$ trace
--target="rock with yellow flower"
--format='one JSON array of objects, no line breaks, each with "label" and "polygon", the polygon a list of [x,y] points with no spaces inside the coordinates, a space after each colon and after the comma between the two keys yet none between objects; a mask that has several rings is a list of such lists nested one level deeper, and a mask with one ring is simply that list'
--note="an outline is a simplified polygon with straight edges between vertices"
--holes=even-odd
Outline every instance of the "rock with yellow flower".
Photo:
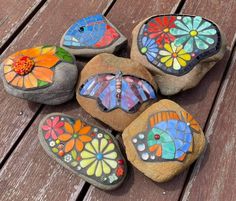
[{"label": "rock with yellow flower", "polygon": [[5,88],[8,93],[17,97],[24,98],[31,101],[51,105],[60,104],[67,101],[73,97],[73,94],[78,72],[75,64],[75,60],[73,56],[68,52],[62,48],[55,46],[49,46],[47,45],[45,46],[36,47],[19,51],[11,55],[5,59],[1,65],[1,75]]},{"label": "rock with yellow flower", "polygon": [[119,148],[119,146],[115,138],[110,134],[99,128],[86,123],[80,119],[76,119],[67,115],[58,113],[52,113],[54,114],[47,115],[41,122],[39,126],[39,138],[42,145],[46,152],[63,166],[70,170],[88,182],[96,186],[105,190],[110,190],[118,187],[123,182],[127,172],[127,164]]}]

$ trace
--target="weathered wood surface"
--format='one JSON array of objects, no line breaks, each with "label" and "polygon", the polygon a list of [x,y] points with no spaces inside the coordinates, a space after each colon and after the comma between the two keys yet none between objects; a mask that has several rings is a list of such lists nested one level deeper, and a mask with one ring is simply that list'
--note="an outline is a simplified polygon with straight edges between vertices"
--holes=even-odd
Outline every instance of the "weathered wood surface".
[{"label": "weathered wood surface", "polygon": [[[230,68],[211,116],[209,115],[214,102],[235,41],[236,24],[233,22],[236,16],[234,0],[225,1],[203,0],[198,1],[189,0],[180,2],[185,3],[181,13],[188,14],[202,15],[216,22],[226,34],[229,46],[228,51],[224,59],[213,68],[196,88],[170,98],[175,100],[193,114],[204,128],[209,117],[210,122],[206,129],[206,134],[210,142],[208,149],[201,159],[196,164],[189,183],[186,179],[187,171],[170,182],[163,184],[158,184],[151,181],[134,168],[130,167],[128,176],[123,186],[113,192],[105,192],[90,186],[84,200],[182,200],[232,200],[236,196],[232,189],[235,184],[235,175],[234,171],[235,161],[234,150],[235,152],[234,129],[235,93],[235,64]],[[0,93],[0,110],[5,115],[0,117],[1,130],[0,135],[0,147],[1,161],[8,152],[10,156],[0,172],[0,200],[81,200],[86,192],[84,182],[49,158],[41,147],[37,137],[37,129],[39,121],[47,114],[53,112],[63,112],[76,116],[81,115],[92,120],[77,104],[75,100],[64,105],[52,107],[47,106],[41,111],[38,104],[34,104],[8,96],[1,88]],[[79,1],[72,0],[67,2],[48,0],[27,25],[4,53],[4,57],[18,50],[41,44],[59,44],[60,38],[66,29],[78,18],[106,10],[108,11],[108,18],[114,24],[128,37],[130,46],[132,29],[139,21],[153,14],[174,13],[179,4],[179,0],[163,1],[147,1],[143,7],[143,1],[134,1],[116,0],[111,10],[107,9],[112,1],[83,0]],[[125,50],[118,55],[128,56]],[[232,111],[230,116],[227,111]],[[183,192],[183,198],[179,197]],[[187,188],[183,189],[185,183]],[[225,13],[224,18],[221,13]],[[31,125],[29,129],[26,125]]]},{"label": "weathered wood surface", "polygon": [[228,73],[223,83],[211,116],[209,124],[207,125],[206,134],[209,144],[205,152],[196,164],[183,196],[183,201],[196,201],[200,200],[215,201],[220,201],[224,200],[229,201],[234,201],[236,196],[235,185],[236,187],[236,173],[235,169],[236,163],[236,124],[235,125],[236,119],[236,95],[235,91],[236,87],[236,52],[234,52],[233,60]]},{"label": "weathered wood surface", "polygon": [[27,18],[34,11],[36,7],[40,5],[40,3],[45,2],[42,0],[6,0],[8,1],[1,0],[0,3],[0,50],[5,42],[12,36]]},{"label": "weathered wood surface", "polygon": [[[175,100],[193,114],[200,124],[204,127],[208,117],[218,89],[231,52],[234,43],[236,27],[234,20],[236,16],[235,9],[235,1],[233,0],[227,2],[223,1],[207,1],[204,0],[200,1],[186,1],[180,13],[200,15],[216,22],[222,29],[226,36],[229,46],[228,51],[224,59],[215,66],[207,75],[196,88],[187,91],[170,98]],[[187,171],[175,179],[165,184],[157,184],[148,179],[134,168],[131,167],[131,173],[125,184],[119,189],[111,193],[105,193],[93,187],[89,189],[85,200],[109,200],[113,199],[120,200],[156,200],[158,196],[158,200],[178,200],[182,192],[186,177]],[[148,16],[155,14],[159,14],[159,10],[157,9],[152,10],[153,5],[163,5],[161,4],[153,4],[153,2],[146,2],[145,7],[141,7],[131,6],[136,3],[129,1],[129,2],[120,0],[114,5],[107,17],[123,32],[130,32],[129,27],[133,28],[138,21]],[[118,18],[116,16],[122,9],[127,13],[123,15],[119,14],[130,20],[125,22],[122,17]],[[171,11],[161,9],[160,13],[167,13]],[[227,13],[227,15],[222,18],[222,13]],[[172,9],[169,7],[173,12],[176,7],[175,5]],[[137,16],[137,21],[132,17]],[[133,15],[133,13],[137,13],[137,15]],[[141,16],[144,12],[144,17]]]},{"label": "weathered wood surface", "polygon": [[[0,173],[0,200],[57,200],[76,200],[83,186],[84,182],[74,175],[73,175],[48,157],[43,150],[39,142],[37,135],[37,130],[38,124],[45,114],[53,112],[65,112],[74,116],[81,115],[91,119],[78,105],[75,100],[64,105],[52,107],[45,107],[34,123],[33,123],[7,161]],[[66,5],[63,1],[48,1],[6,51],[4,55],[7,55],[15,51],[23,48],[27,48],[36,44],[59,44],[60,39],[65,30],[80,17],[104,11],[112,1],[84,1],[72,1]],[[15,100],[12,103],[15,109],[19,110],[23,110],[23,114],[27,117],[26,123],[22,125],[19,123],[16,127],[13,123],[19,119],[16,113],[9,110],[3,113],[8,115],[1,116],[0,121],[3,121],[5,132],[0,134],[7,140],[3,142],[1,137],[1,141],[7,149],[12,145],[12,141],[17,139],[35,112],[36,104],[29,104],[25,101],[13,98],[6,94],[2,91],[2,95],[0,92],[0,97],[6,99],[5,104],[0,107],[4,109],[11,108],[9,101]],[[11,132],[15,132],[13,137]]]}]

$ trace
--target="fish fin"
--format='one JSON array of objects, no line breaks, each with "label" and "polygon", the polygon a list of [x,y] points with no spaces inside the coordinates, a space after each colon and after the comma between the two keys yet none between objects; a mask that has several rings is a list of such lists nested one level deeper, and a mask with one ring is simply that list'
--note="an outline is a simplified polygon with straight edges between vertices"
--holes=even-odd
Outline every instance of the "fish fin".
[{"label": "fish fin", "polygon": [[195,132],[200,133],[201,128],[200,127],[198,123],[192,116],[193,115],[191,115],[187,112],[186,111],[182,111],[181,114],[183,119],[187,124],[188,122],[190,126]]},{"label": "fish fin", "polygon": [[193,144],[192,142],[188,150],[189,152],[193,152]]},{"label": "fish fin", "polygon": [[179,161],[183,161],[185,159],[186,155],[186,153],[184,154],[180,157],[178,159]]},{"label": "fish fin", "polygon": [[180,120],[180,119],[177,113],[172,111],[162,111],[164,112],[159,112],[151,116],[149,121],[151,129],[152,128],[153,128],[155,124],[156,124],[162,121],[166,121],[172,119]]},{"label": "fish fin", "polygon": [[162,148],[159,144],[156,152],[156,156],[161,157],[162,153]]},{"label": "fish fin", "polygon": [[154,145],[150,147],[149,146],[149,151],[152,152],[154,152],[157,148],[158,150],[158,145],[156,144]]}]

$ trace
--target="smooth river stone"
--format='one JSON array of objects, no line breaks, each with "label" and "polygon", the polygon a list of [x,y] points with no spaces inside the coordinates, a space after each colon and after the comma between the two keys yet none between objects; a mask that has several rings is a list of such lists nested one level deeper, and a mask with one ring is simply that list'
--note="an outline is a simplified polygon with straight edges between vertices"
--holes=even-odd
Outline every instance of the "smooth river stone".
[{"label": "smooth river stone", "polygon": [[14,96],[28,100],[34,102],[51,105],[55,105],[63,103],[73,98],[75,91],[75,86],[77,81],[78,73],[77,67],[75,64],[75,60],[74,56],[62,48],[54,46],[45,45],[45,46],[36,47],[28,49],[22,50],[11,55],[3,61],[1,65],[0,72],[3,83],[6,91],[10,94]]},{"label": "smooth river stone", "polygon": [[128,160],[138,169],[148,177],[157,182],[166,182],[182,172],[196,160],[205,148],[206,141],[202,130],[196,120],[192,116],[176,103],[166,99],[164,99],[154,104],[147,109],[124,130],[122,136],[125,147]]},{"label": "smooth river stone", "polygon": [[111,134],[96,126],[83,121],[83,120],[60,113],[53,113],[48,115],[40,122],[39,129],[39,138],[41,143],[47,154],[64,167],[77,175],[86,181],[99,188],[106,190],[111,190],[116,188],[121,185],[125,178],[127,173],[127,164],[120,150],[119,145],[115,138]]},{"label": "smooth river stone", "polygon": [[76,22],[66,31],[61,40],[60,46],[64,48],[74,55],[91,57],[96,55],[100,53],[112,53],[116,51],[121,48],[125,44],[127,40],[123,34],[119,32],[117,28],[112,25],[106,17],[100,14],[90,16],[80,19]]},{"label": "smooth river stone", "polygon": [[132,33],[132,39],[131,58],[147,67],[152,73],[162,94],[167,95],[172,95],[185,90],[195,87],[209,70],[222,58],[226,50],[226,43],[225,38],[216,24],[199,16],[177,15],[159,15],[150,17],[139,23],[134,29]]},{"label": "smooth river stone", "polygon": [[156,93],[157,87],[153,78],[146,68],[139,64],[129,59],[118,57],[111,54],[103,53],[93,58],[83,69],[80,74],[80,76],[76,91],[76,97],[79,103],[89,114],[105,123],[117,131],[123,131],[125,127],[129,125],[144,110],[157,99]]}]

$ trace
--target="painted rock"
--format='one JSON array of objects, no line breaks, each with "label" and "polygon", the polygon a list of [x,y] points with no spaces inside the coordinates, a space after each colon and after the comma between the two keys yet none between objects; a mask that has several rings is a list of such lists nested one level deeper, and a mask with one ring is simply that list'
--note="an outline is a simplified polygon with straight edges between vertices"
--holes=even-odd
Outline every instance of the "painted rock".
[{"label": "painted rock", "polygon": [[105,190],[110,190],[118,187],[123,181],[126,175],[127,169],[126,161],[122,155],[116,140],[113,136],[100,128],[86,123],[80,119],[76,119],[70,116],[60,113],[53,113],[48,115],[40,122],[39,129],[39,138],[42,145],[46,152],[61,165],[95,186]]},{"label": "painted rock", "polygon": [[96,56],[88,63],[81,72],[79,82],[76,91],[76,96],[79,103],[89,114],[107,124],[114,129],[122,132],[127,125],[128,125],[157,98],[156,93],[157,87],[154,80],[149,72],[141,65],[129,59],[122,58],[109,54],[104,53]]},{"label": "painted rock", "polygon": [[35,47],[33,48],[22,50],[11,55],[2,62],[1,67],[1,75],[5,89],[9,94],[35,102],[51,105],[61,104],[71,99],[74,95],[75,87],[77,80],[78,72],[74,57],[68,52],[62,48],[54,46],[50,46],[46,45],[46,46]]},{"label": "painted rock", "polygon": [[91,16],[84,18],[80,19],[67,30],[63,36],[60,43],[61,46],[70,52],[75,55],[84,56],[93,56],[100,53],[112,53],[117,50],[126,42],[126,38],[101,14],[96,14],[98,15]]},{"label": "painted rock", "polygon": [[177,104],[169,100],[161,100],[150,107],[146,110],[125,129],[122,136],[126,149],[128,160],[138,169],[151,179],[158,182],[164,182],[169,180],[180,173],[194,162],[199,157],[205,146],[205,138],[202,130],[196,120],[187,112]]},{"label": "painted rock", "polygon": [[177,15],[159,15],[157,16],[150,17],[139,23],[134,29],[132,33],[133,37],[131,52],[131,59],[137,61],[147,67],[153,74],[162,94],[167,95],[172,95],[182,91],[196,86],[207,72],[222,58],[226,50],[226,45],[224,37],[215,23],[212,22],[199,16]]}]

